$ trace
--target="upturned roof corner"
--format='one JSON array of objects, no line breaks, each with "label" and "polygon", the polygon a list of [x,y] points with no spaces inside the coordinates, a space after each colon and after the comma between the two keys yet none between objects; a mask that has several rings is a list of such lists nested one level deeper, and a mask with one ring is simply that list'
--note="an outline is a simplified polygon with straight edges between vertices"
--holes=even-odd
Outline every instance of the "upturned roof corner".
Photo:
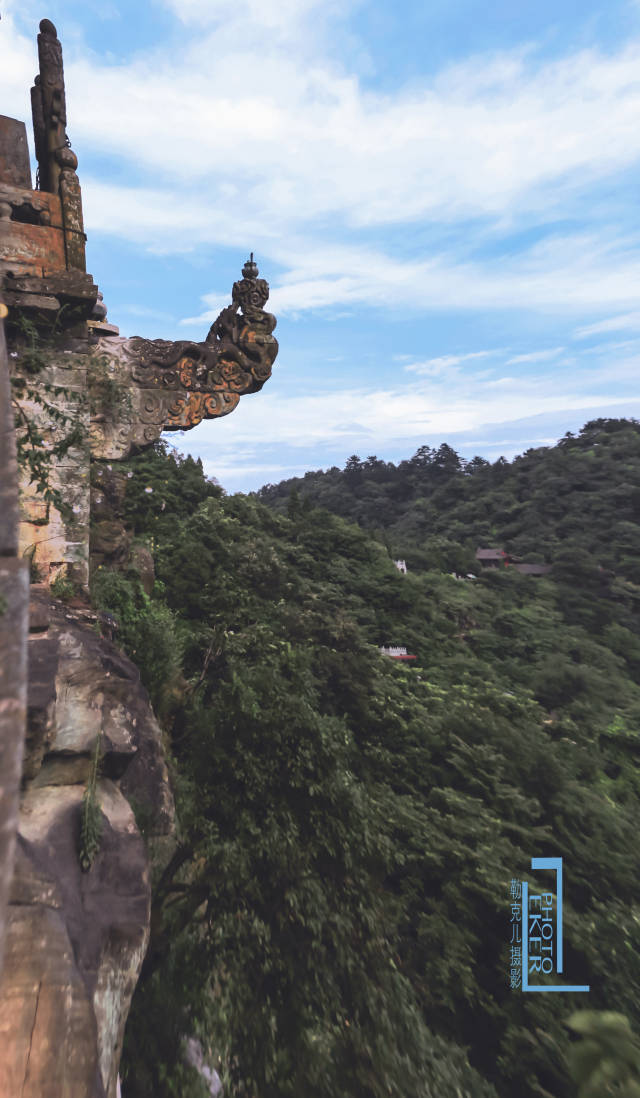
[{"label": "upturned roof corner", "polygon": [[[33,188],[25,123],[0,115],[0,282],[9,314],[24,310],[36,324],[55,321],[58,330],[76,328],[75,333],[101,341],[119,336],[119,329],[106,321],[106,305],[91,276],[86,272],[84,223],[77,160],[68,135],[62,48],[53,22],[42,19],[38,36],[39,70],[31,90],[34,143],[37,163],[36,184]],[[186,429],[205,419],[229,413],[237,404],[240,395],[258,391],[269,376],[279,347],[273,333],[277,319],[263,309],[269,295],[268,283],[261,278],[252,253],[232,291],[232,303],[221,311],[203,343],[130,340],[123,354],[132,364],[130,383],[174,394],[165,407],[167,429]],[[114,341],[110,348],[122,357]]]},{"label": "upturned roof corner", "polygon": [[[230,303],[221,311],[202,342],[121,338],[118,327],[108,322],[102,295],[86,269],[84,224],[77,158],[68,135],[62,48],[53,22],[43,19],[38,34],[39,70],[31,90],[34,142],[37,170],[33,186],[25,123],[0,115],[0,293],[9,313],[6,322],[14,373],[24,372],[26,344],[24,321],[43,335],[47,365],[40,376],[30,378],[32,400],[22,402],[21,415],[36,422],[39,436],[50,451],[53,487],[62,492],[74,517],[67,520],[25,484],[22,495],[22,543],[48,581],[66,567],[85,586],[88,574],[90,507],[88,461],[119,461],[154,443],[165,430],[188,430],[205,419],[219,418],[235,410],[242,396],[258,392],[270,376],[278,350],[275,316],[265,310],[270,290],[251,254],[232,290]],[[61,413],[80,430],[90,446],[77,446],[58,462]],[[56,389],[59,408],[32,396],[39,386],[42,395]]]}]

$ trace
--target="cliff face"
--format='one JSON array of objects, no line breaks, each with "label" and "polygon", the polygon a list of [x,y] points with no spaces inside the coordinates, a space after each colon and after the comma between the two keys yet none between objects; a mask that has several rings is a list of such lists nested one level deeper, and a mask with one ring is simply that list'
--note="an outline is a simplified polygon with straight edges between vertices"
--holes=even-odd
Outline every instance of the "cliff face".
[{"label": "cliff face", "polygon": [[[0,1094],[9,1098],[114,1098],[126,1016],[148,942],[150,905],[150,870],[148,852],[130,804],[134,804],[151,848],[171,844],[173,805],[158,726],[134,665],[96,631],[95,615],[51,601],[45,590],[32,594],[29,646],[28,726],[17,852],[9,906],[4,970],[0,984]],[[82,872],[78,854],[82,797],[90,774],[94,747],[100,733],[102,760],[97,790],[102,817],[101,845],[89,872]]]},{"label": "cliff face", "polygon": [[3,319],[8,311],[0,297],[0,968],[1,972],[6,926],[8,891],[14,859],[26,713],[26,682],[28,579],[27,563],[18,556],[18,470],[8,362]]},{"label": "cliff face", "polygon": [[[50,600],[46,589],[58,581],[88,597],[90,554],[96,567],[136,566],[148,593],[154,582],[150,551],[132,544],[119,513],[126,481],[111,465],[152,444],[164,430],[188,430],[203,420],[229,415],[244,394],[258,393],[268,379],[278,351],[275,317],[264,310],[270,291],[251,255],[232,289],[231,300],[201,342],[121,339],[85,266],[85,238],[77,160],[68,139],[62,49],[54,24],[44,18],[38,36],[38,73],[31,94],[38,177],[33,189],[25,125],[0,114],[0,320],[7,318],[8,358],[0,335],[0,560],[0,869],[0,1097],[15,1098],[115,1098],[124,1024],[148,940],[150,907],[149,861],[132,804],[155,851],[171,844],[173,808],[159,730],[135,667],[93,629],[97,619],[87,610],[70,611]],[[103,766],[96,790],[103,820],[100,850],[86,873],[81,870],[78,847],[83,798],[98,737]],[[28,693],[25,689],[27,564],[46,584],[32,605]],[[15,871],[12,876],[26,698],[29,711]],[[16,446],[13,411],[18,412],[21,526],[18,539]],[[11,880],[4,973],[2,963],[7,886]]]}]

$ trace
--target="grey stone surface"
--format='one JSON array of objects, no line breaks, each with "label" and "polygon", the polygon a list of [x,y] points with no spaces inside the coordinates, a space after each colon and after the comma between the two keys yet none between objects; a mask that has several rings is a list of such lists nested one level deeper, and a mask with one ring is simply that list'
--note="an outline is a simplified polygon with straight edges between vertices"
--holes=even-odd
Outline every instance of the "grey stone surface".
[{"label": "grey stone surface", "polygon": [[5,116],[0,116],[0,181],[11,186],[31,189],[31,173],[26,128],[24,122]]},{"label": "grey stone surface", "polygon": [[18,819],[19,794],[23,757],[26,712],[27,650],[28,572],[24,562],[14,557],[0,557],[0,732],[0,967],[1,971],[7,912],[8,888],[11,879]]},{"label": "grey stone surface", "polygon": [[[8,890],[12,872],[17,826],[19,793],[25,733],[27,670],[28,570],[25,562],[17,558],[18,540],[18,486],[16,452],[8,366],[3,321],[0,316],[0,971],[2,964],[6,929]],[[4,309],[0,299],[0,310]]]}]

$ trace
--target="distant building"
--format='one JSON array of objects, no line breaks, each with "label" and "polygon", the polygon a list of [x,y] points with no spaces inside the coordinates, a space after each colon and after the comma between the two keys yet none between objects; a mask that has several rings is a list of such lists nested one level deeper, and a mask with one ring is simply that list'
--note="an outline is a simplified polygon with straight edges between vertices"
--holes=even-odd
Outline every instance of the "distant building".
[{"label": "distant building", "polygon": [[526,563],[502,550],[493,548],[489,549],[478,548],[476,552],[476,559],[483,568],[498,568],[502,566],[511,566],[522,574],[537,576],[548,574],[551,570],[551,565],[536,563]]},{"label": "distant building", "polygon": [[402,660],[414,660],[418,657],[408,654],[406,647],[400,646],[381,646],[380,652],[392,658]]},{"label": "distant building", "polygon": [[486,549],[478,548],[475,555],[477,560],[483,567],[498,568],[509,562],[508,555],[501,549],[490,548]]},{"label": "distant building", "polygon": [[406,574],[407,572],[407,568],[405,560],[401,559],[402,560],[394,560],[394,565],[401,573]]}]

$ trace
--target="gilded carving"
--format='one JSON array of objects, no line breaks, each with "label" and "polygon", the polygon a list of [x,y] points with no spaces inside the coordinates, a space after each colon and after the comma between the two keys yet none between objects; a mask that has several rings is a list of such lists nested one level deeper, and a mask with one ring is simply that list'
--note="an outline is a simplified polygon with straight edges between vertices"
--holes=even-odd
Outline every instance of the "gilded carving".
[{"label": "gilded carving", "polygon": [[239,402],[239,394],[216,392],[214,393],[189,393],[179,396],[169,409],[165,429],[188,429],[197,425],[205,418],[215,418],[231,413]]}]

